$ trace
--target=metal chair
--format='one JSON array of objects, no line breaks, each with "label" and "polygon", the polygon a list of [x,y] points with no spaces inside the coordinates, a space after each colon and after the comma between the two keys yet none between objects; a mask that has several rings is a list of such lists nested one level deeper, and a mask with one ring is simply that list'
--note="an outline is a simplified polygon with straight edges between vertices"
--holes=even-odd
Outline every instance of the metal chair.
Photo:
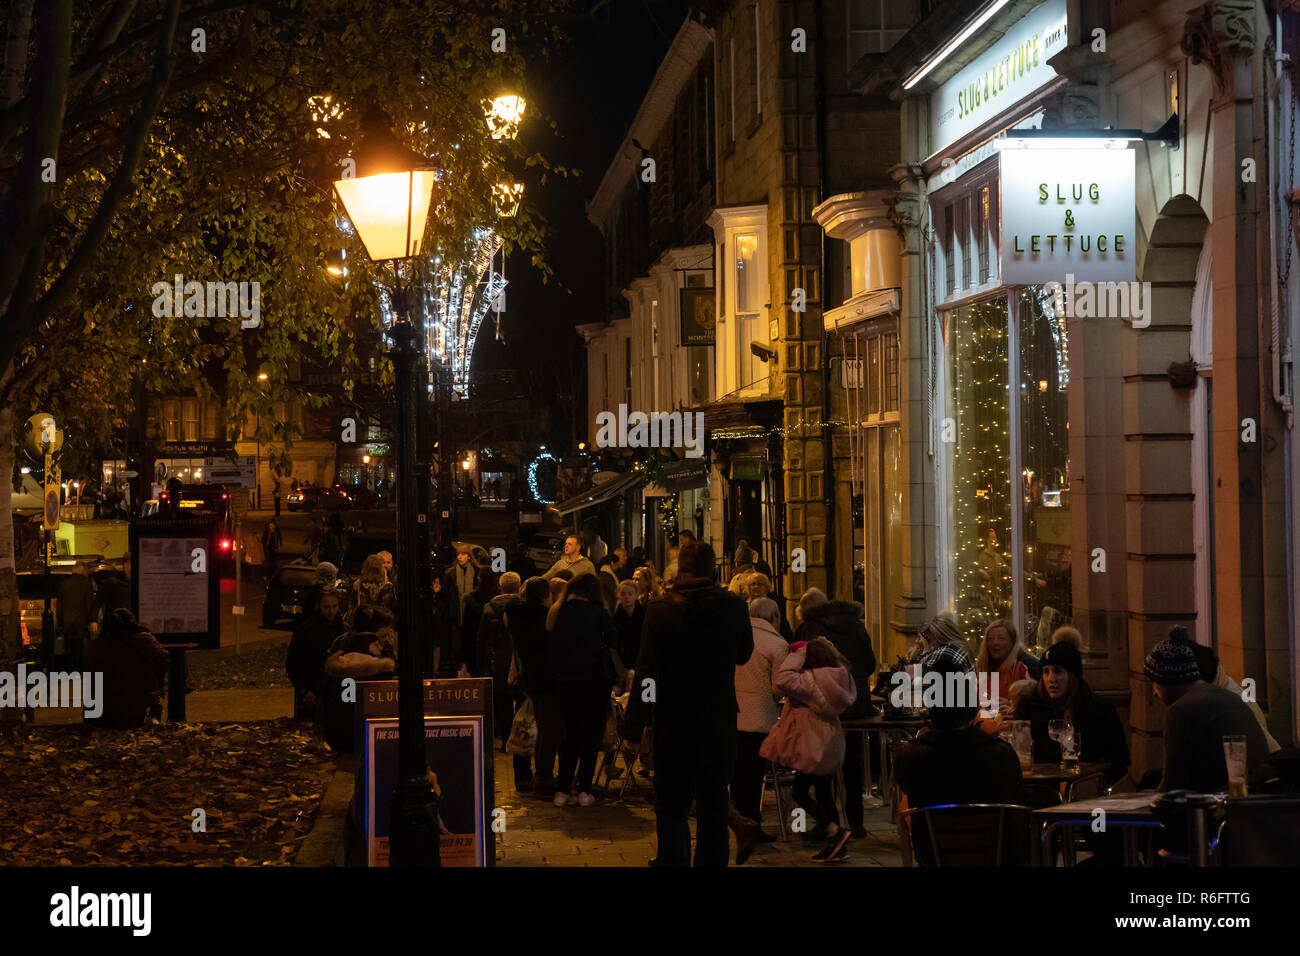
[{"label": "metal chair", "polygon": [[1224,805],[1226,816],[1211,847],[1211,862],[1224,866],[1294,866],[1300,858],[1300,796],[1279,794],[1254,796],[1227,800]]},{"label": "metal chair", "polygon": [[789,821],[781,793],[782,785],[793,785],[793,771],[780,769],[774,762],[769,761],[769,770],[764,776],[759,804],[760,816],[765,800],[770,780],[776,803],[778,819],[782,840],[788,839],[789,833]]},{"label": "metal chair", "polygon": [[[905,858],[925,864],[927,853],[936,867],[1025,865],[1028,861],[1031,808],[1012,804],[965,804],[910,809],[899,816],[900,827],[906,831]],[[924,827],[925,840],[917,844],[917,822]]]}]

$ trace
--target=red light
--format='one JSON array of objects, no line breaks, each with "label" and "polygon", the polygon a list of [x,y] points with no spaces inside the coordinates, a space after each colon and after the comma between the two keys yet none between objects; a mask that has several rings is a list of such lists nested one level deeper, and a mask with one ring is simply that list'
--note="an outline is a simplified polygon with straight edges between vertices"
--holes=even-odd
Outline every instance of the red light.
[{"label": "red light", "polygon": [[221,496],[223,500],[227,500],[228,498],[228,494],[224,492]]},{"label": "red light", "polygon": [[222,539],[219,543],[219,547],[223,550],[230,550],[233,542],[229,539]]},{"label": "red light", "polygon": [[165,493],[161,493],[160,498],[162,500],[167,500],[168,498],[168,494],[164,492]]}]

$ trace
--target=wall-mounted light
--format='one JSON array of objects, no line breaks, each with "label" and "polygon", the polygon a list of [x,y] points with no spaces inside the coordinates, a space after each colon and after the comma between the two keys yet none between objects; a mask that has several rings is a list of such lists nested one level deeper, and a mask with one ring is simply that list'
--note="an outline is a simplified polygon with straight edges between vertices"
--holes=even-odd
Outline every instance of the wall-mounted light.
[{"label": "wall-mounted light", "polygon": [[1008,0],[997,0],[943,47],[938,53],[925,63],[904,82],[903,88],[908,91],[939,65],[982,26],[1007,4]]},{"label": "wall-mounted light", "polygon": [[1179,123],[1177,114],[1173,114],[1160,128],[1153,132],[1131,129],[1035,129],[1009,130],[1006,135],[996,139],[994,143],[995,149],[1127,149],[1133,142],[1159,142],[1170,148],[1177,148],[1179,141]]}]

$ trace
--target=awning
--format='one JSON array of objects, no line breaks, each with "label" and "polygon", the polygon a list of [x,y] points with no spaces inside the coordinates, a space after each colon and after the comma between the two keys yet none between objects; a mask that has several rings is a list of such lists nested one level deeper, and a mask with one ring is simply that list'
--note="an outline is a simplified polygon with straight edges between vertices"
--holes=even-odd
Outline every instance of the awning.
[{"label": "awning", "polygon": [[563,502],[556,506],[561,515],[565,515],[601,504],[636,486],[643,476],[641,472],[633,470],[594,486],[586,491]]}]

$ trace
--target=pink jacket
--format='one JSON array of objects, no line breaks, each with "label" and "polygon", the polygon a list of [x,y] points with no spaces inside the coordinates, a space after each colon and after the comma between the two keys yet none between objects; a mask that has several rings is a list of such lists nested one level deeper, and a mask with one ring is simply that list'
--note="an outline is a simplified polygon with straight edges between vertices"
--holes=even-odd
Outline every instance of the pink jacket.
[{"label": "pink jacket", "polygon": [[804,669],[806,651],[802,648],[788,655],[776,674],[775,683],[776,690],[790,698],[794,706],[806,707],[823,721],[838,723],[838,716],[856,700],[857,690],[851,675],[845,667]]}]

